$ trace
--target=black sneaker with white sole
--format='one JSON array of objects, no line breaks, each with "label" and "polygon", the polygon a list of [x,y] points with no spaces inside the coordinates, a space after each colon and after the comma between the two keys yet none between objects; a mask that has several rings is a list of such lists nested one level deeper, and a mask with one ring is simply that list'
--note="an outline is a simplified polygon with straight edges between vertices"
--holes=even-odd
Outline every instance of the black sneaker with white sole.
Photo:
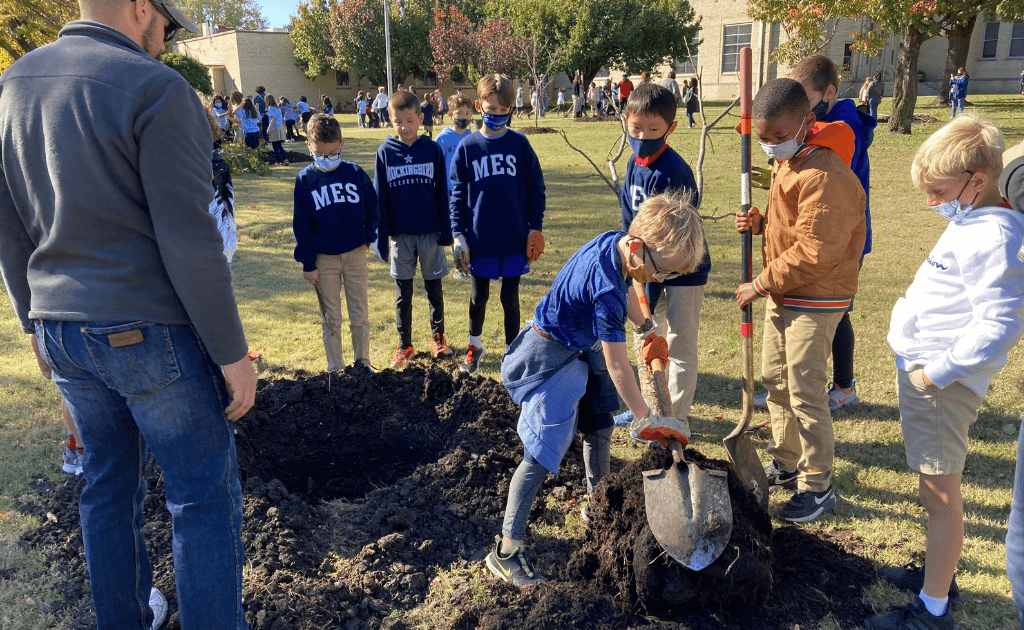
[{"label": "black sneaker with white sole", "polygon": [[[883,567],[878,570],[879,576],[897,588],[917,594],[923,589],[925,573],[924,566],[918,566],[912,562],[902,567]],[[948,605],[955,609],[966,601],[958,586],[954,576],[948,591]]]},{"label": "black sneaker with white sole", "polygon": [[804,491],[796,493],[784,507],[780,510],[779,517],[789,522],[808,522],[817,518],[822,514],[832,509],[837,504],[836,496],[831,485],[827,490],[820,492]]},{"label": "black sneaker with white sole", "polygon": [[870,630],[958,630],[953,614],[952,607],[947,605],[945,613],[940,616],[931,615],[918,595],[911,602],[903,606],[892,606],[885,612],[874,616],[865,621],[864,627]]},{"label": "black sneaker with white sole", "polygon": [[769,489],[783,488],[789,490],[795,490],[798,471],[785,471],[780,468],[777,461],[773,460],[769,465],[764,468],[765,474],[768,480]]}]

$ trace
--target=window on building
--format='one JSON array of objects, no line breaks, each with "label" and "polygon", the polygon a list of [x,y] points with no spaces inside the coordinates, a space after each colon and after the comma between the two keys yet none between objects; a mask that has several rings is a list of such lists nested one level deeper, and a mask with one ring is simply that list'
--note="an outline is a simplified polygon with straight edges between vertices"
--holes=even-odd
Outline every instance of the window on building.
[{"label": "window on building", "polygon": [[852,57],[853,53],[851,43],[845,43],[844,47],[842,69],[843,72],[850,72],[851,70]]},{"label": "window on building", "polygon": [[982,55],[982,59],[995,59],[998,42],[998,34],[1000,25],[999,21],[994,23],[987,23],[985,27]]},{"label": "window on building", "polygon": [[698,46],[700,42],[700,32],[698,31],[694,39],[688,43],[692,55],[689,59],[681,60],[676,60],[674,64],[674,71],[678,74],[695,75],[699,66],[698,56]]},{"label": "window on building", "polygon": [[752,29],[752,23],[727,25],[723,27],[722,67],[722,73],[735,73],[739,71],[739,54],[741,49],[751,45]]},{"label": "window on building", "polygon": [[349,87],[350,83],[349,74],[348,72],[340,71],[336,71],[336,87]]},{"label": "window on building", "polygon": [[1024,57],[1024,23],[1014,23],[1012,28],[1011,37],[1009,57]]}]

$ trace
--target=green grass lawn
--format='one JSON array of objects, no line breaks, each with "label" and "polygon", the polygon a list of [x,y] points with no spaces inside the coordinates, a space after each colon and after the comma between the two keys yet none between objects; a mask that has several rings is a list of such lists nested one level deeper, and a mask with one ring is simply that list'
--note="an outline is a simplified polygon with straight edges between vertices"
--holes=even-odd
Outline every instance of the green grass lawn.
[{"label": "green grass lawn", "polygon": [[[877,135],[871,149],[874,250],[865,260],[853,320],[857,340],[855,370],[861,406],[835,416],[837,508],[815,524],[826,529],[848,531],[861,542],[861,552],[875,562],[900,564],[923,555],[925,516],[917,498],[917,479],[906,466],[896,403],[893,356],[885,341],[892,305],[904,291],[947,223],[925,206],[923,194],[913,188],[908,171],[916,146],[950,117],[947,108],[919,108],[941,122],[916,127],[912,136]],[[34,474],[58,479],[64,432],[55,388],[40,377],[26,339],[19,329],[6,293],[1,293],[0,306],[0,568],[24,567],[17,580],[0,580],[0,628],[48,628],[56,621],[40,608],[55,597],[45,592],[53,577],[36,553],[17,548],[18,535],[35,524],[15,510]],[[270,177],[234,177],[239,246],[233,265],[236,292],[250,347],[263,355],[257,364],[262,377],[326,369],[315,296],[292,257],[291,198],[296,166],[274,169]],[[1012,350],[1007,367],[994,379],[971,437],[963,484],[966,538],[957,578],[968,602],[955,614],[961,629],[1008,630],[1017,626],[1004,566],[1004,539],[1010,504],[1017,431],[1024,402],[1020,386],[1024,352]],[[713,265],[702,309],[700,337],[700,375],[692,422],[694,446],[711,456],[725,458],[721,440],[740,418],[740,341],[733,292],[740,279],[739,238],[728,219],[705,224]],[[620,227],[619,202],[589,164],[555,133],[529,137],[544,170],[548,204],[544,226],[548,250],[522,282],[523,317],[527,318],[568,256],[599,232]],[[703,215],[726,214],[738,207],[739,160],[735,118],[727,117],[711,135],[714,150],[706,158]],[[371,361],[376,368],[386,368],[395,346],[393,283],[383,262],[370,258]],[[619,134],[616,123],[572,124],[568,119],[545,119],[542,123],[566,130],[571,140],[600,164]],[[972,96],[974,111],[1000,125],[1010,146],[1024,135],[1018,96]],[[448,342],[461,354],[467,345],[469,284],[449,278],[445,283]],[[357,130],[354,115],[342,116],[345,158],[357,162],[372,175],[374,154],[388,130]],[[483,334],[485,348],[495,351],[483,359],[482,371],[496,379],[502,339],[500,304],[495,290]],[[428,349],[427,305],[421,282],[416,283],[413,342],[420,352]],[[699,131],[686,129],[684,121],[669,143],[694,165],[698,150]],[[868,592],[879,608],[906,600],[904,595],[879,585]],[[480,579],[477,571],[460,567],[436,584]],[[621,438],[614,454],[627,459],[639,452]],[[581,528],[567,526],[553,535],[581,540]],[[789,495],[774,494],[770,510],[776,511]],[[754,204],[763,204],[767,193],[755,190]],[[348,362],[352,360],[348,334],[343,342]],[[762,432],[756,444],[763,451],[768,433]],[[760,329],[757,325],[754,351],[760,353]],[[755,319],[763,316],[763,302],[756,305]],[[708,106],[710,119],[722,106]],[[755,165],[763,157],[755,146]],[[879,110],[889,112],[888,98]]]}]

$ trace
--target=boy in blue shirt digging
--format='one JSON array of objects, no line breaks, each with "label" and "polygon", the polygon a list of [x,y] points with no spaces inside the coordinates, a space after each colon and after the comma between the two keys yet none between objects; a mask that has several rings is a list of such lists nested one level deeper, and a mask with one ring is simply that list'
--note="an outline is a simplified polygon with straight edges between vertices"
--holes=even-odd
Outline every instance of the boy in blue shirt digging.
[{"label": "boy in blue shirt digging", "polygon": [[[639,326],[644,319],[629,280],[660,281],[690,271],[699,264],[705,252],[703,226],[688,196],[665,194],[644,201],[628,232],[612,231],[601,234],[570,257],[535,310],[535,321],[521,330],[509,348],[502,364],[502,380],[516,403],[522,406],[517,432],[524,443],[524,456],[511,481],[502,530],[485,562],[490,572],[518,586],[547,581],[525,558],[522,542],[533,502],[549,471],[555,475],[577,431],[582,431],[588,493],[609,472],[611,435],[614,428],[611,412],[617,408],[620,395],[635,416],[631,428],[639,439],[667,444],[669,437],[687,445],[690,431],[676,418],[658,416],[645,404],[628,358],[625,331],[626,319]],[[666,357],[664,340],[652,334],[644,344],[645,361]]]},{"label": "boy in blue shirt digging", "polygon": [[369,177],[357,164],[341,160],[342,138],[338,121],[332,115],[314,114],[307,124],[307,145],[314,162],[299,173],[295,182],[293,228],[296,240],[294,258],[303,265],[303,276],[316,290],[322,317],[323,338],[329,371],[340,370],[345,366],[341,343],[341,325],[343,321],[340,294],[344,287],[355,362],[366,370],[370,370],[369,343],[367,246],[375,242],[379,218],[377,197]]},{"label": "boy in blue shirt digging", "polygon": [[500,299],[504,313],[505,345],[510,345],[520,327],[519,278],[529,271],[529,266],[544,252],[544,238],[541,232],[545,205],[545,187],[538,159],[526,137],[507,128],[511,117],[514,94],[512,81],[505,75],[488,74],[479,81],[477,106],[483,114],[483,128],[459,142],[452,164],[451,223],[454,236],[456,265],[473,277],[469,309],[470,335],[468,351],[460,370],[470,374],[475,373],[484,354],[481,338],[491,280],[502,279]]},{"label": "boy in blue shirt digging", "polygon": [[429,137],[418,135],[424,117],[418,97],[407,91],[400,91],[393,96],[388,105],[397,136],[386,139],[377,152],[374,177],[374,186],[378,195],[382,217],[376,250],[382,259],[390,262],[390,272],[396,284],[396,323],[399,339],[391,364],[392,368],[402,367],[415,353],[411,340],[413,279],[418,258],[430,308],[431,352],[432,357],[453,355],[444,337],[444,305],[442,280],[449,270],[443,247],[452,245],[452,234],[448,211],[448,194],[444,157],[440,148]]}]

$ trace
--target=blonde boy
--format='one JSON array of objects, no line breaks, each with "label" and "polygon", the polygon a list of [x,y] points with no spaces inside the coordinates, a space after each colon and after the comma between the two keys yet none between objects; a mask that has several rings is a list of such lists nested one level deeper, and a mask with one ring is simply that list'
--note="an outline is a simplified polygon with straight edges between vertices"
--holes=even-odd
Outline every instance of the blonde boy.
[{"label": "blonde boy", "polygon": [[[926,204],[949,223],[917,273],[904,298],[900,298],[893,309],[888,340],[896,355],[898,401],[908,466],[919,473],[919,496],[928,516],[925,568],[921,569],[882,569],[882,576],[907,589],[920,591],[907,606],[867,619],[867,629],[915,627],[955,629],[952,608],[963,599],[952,581],[963,543],[963,514],[961,482],[967,451],[968,428],[974,423],[991,378],[1005,365],[1008,351],[1020,340],[1024,326],[1024,263],[1020,260],[1024,235],[1024,216],[1003,202],[999,189],[1004,143],[999,129],[973,114],[965,114],[942,128],[920,145],[910,172],[914,184],[925,193]],[[892,625],[898,616],[902,625]]]},{"label": "blonde boy", "polygon": [[[629,362],[624,328],[628,319],[636,326],[644,320],[629,280],[663,280],[667,275],[694,270],[705,254],[703,227],[689,194],[663,194],[644,201],[628,232],[612,231],[599,235],[569,258],[536,308],[533,323],[522,329],[511,345],[502,364],[503,383],[516,403],[523,405],[517,431],[524,445],[524,458],[514,474],[509,490],[502,531],[485,562],[491,573],[518,586],[546,581],[525,559],[522,544],[532,503],[548,472],[555,474],[577,431],[582,432],[588,493],[609,472],[611,435],[614,428],[611,414],[621,396],[634,415],[632,429],[641,440],[658,441],[667,446],[669,437],[686,444],[690,433],[676,418],[657,416],[645,403]],[[666,354],[664,340],[652,335],[644,351],[646,361],[659,345],[661,360]]]}]

